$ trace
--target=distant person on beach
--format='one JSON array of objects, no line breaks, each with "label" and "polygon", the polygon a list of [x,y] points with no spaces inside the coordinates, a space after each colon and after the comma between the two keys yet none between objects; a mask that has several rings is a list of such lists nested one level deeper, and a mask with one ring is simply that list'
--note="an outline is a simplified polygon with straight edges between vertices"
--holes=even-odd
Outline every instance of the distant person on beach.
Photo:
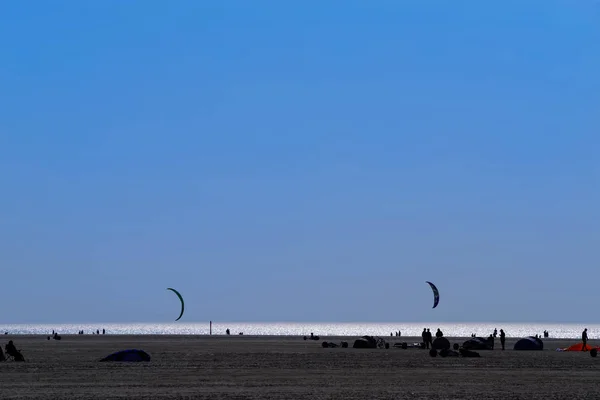
[{"label": "distant person on beach", "polygon": [[586,327],[582,333],[582,341],[583,345],[582,347],[582,351],[585,351],[587,342],[588,340],[587,328]]},{"label": "distant person on beach", "polygon": [[103,329],[102,332],[103,336],[105,333],[105,329]]},{"label": "distant person on beach", "polygon": [[17,352],[17,350],[12,340],[11,339],[5,347],[5,350],[7,354],[12,356],[13,354]]},{"label": "distant person on beach", "polygon": [[432,346],[433,338],[433,334],[431,333],[429,327],[427,330],[428,347],[429,349],[429,346]]},{"label": "distant person on beach", "polygon": [[429,348],[429,344],[427,336],[427,331],[425,327],[422,333],[422,340],[427,349]]},{"label": "distant person on beach", "polygon": [[12,340],[11,339],[5,347],[5,350],[6,354],[14,358],[15,361],[25,361],[25,360],[23,356],[16,348]]},{"label": "distant person on beach", "polygon": [[494,338],[497,337],[498,333],[497,329],[495,328],[493,332],[493,336]]},{"label": "distant person on beach", "polygon": [[503,350],[505,350],[505,333],[502,328],[501,330],[500,328],[500,341],[502,349]]},{"label": "distant person on beach", "polygon": [[492,351],[494,348],[494,338],[492,334],[490,334],[489,338],[488,336],[488,341],[490,344]]},{"label": "distant person on beach", "polygon": [[438,328],[436,334],[436,338],[443,337],[443,332],[439,329],[441,328]]},{"label": "distant person on beach", "polygon": [[230,331],[228,327],[226,330],[226,335],[230,335]]}]

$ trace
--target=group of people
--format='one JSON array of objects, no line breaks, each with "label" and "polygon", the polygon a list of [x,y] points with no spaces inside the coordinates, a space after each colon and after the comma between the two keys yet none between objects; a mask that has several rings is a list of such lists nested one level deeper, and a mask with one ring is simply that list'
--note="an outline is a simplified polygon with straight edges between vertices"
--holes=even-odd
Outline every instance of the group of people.
[{"label": "group of people", "polygon": [[[488,337],[488,341],[490,341],[493,349],[493,343],[495,338],[499,335],[500,337],[500,341],[503,351],[505,348],[506,335],[502,328],[498,333],[498,329],[494,329],[493,333]],[[425,328],[424,329],[421,335],[426,348],[429,349],[433,344],[433,336],[429,329]],[[442,331],[438,328],[435,334],[436,338],[443,337],[444,335]],[[471,337],[476,337],[476,335],[472,333]]]},{"label": "group of people", "polygon": [[[0,349],[0,361],[5,361],[7,360],[7,356],[12,358],[15,361],[25,361],[25,360],[21,352],[17,349],[12,340],[11,340],[5,345],[5,349],[3,353],[1,346]],[[4,353],[5,351],[6,355]]]},{"label": "group of people", "polygon": [[[499,332],[501,346],[502,350],[505,350],[506,335],[502,328]],[[494,346],[494,340],[498,335],[498,330],[495,328],[492,335],[488,338],[492,343],[492,350]]]},{"label": "group of people", "polygon": [[[100,330],[98,328],[95,332],[93,331],[92,330],[92,334],[98,334],[98,335],[100,334]],[[82,330],[78,331],[79,336],[80,335],[83,335],[85,333],[84,330]],[[107,333],[106,332],[105,329],[102,329],[102,333],[103,335]],[[53,333],[54,335],[54,330]]]},{"label": "group of people", "polygon": [[[424,329],[421,335],[423,342],[425,345],[426,349],[429,349],[433,344],[433,335],[430,330],[431,329],[425,328]],[[443,337],[443,332],[438,328],[435,334],[436,338]]]}]

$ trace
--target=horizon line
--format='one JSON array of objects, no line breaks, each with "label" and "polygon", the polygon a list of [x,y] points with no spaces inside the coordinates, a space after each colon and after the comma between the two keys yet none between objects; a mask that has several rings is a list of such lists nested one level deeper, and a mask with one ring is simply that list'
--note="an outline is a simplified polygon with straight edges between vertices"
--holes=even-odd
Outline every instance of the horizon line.
[{"label": "horizon line", "polygon": [[275,324],[367,324],[408,324],[412,325],[423,324],[581,324],[596,325],[600,323],[595,322],[573,321],[569,322],[553,321],[257,321],[239,321],[229,320],[215,321],[208,320],[206,321],[191,321],[187,322],[177,321],[153,321],[119,322],[95,321],[82,322],[84,321],[74,322],[16,322],[8,323],[0,322],[0,326],[9,325],[68,325],[85,324],[89,325],[94,324],[118,325],[131,324],[163,324],[167,325],[206,324],[264,324],[268,325]]}]

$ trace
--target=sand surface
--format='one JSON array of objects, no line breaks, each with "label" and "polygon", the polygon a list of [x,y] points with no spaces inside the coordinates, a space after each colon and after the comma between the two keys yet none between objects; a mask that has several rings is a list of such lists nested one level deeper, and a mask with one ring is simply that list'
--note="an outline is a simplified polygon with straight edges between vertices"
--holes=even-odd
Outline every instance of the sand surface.
[{"label": "sand surface", "polygon": [[[0,362],[0,399],[233,399],[559,399],[581,399],[600,398],[600,357],[592,358],[589,353],[555,352],[556,348],[574,344],[575,340],[545,339],[545,351],[529,352],[511,350],[516,339],[507,339],[507,350],[480,351],[482,358],[431,358],[425,350],[396,348],[382,349],[322,348],[321,342],[347,340],[351,346],[355,338],[323,337],[318,341],[305,341],[302,337],[232,336],[158,336],[64,335],[61,341],[47,340],[45,336],[0,336],[2,348],[11,338],[27,359],[26,363]],[[127,348],[138,348],[147,351],[153,357],[149,363],[101,363],[97,360],[115,351]],[[391,343],[398,341],[417,342],[418,338],[386,338]],[[464,338],[449,338],[452,343],[463,343]]]}]

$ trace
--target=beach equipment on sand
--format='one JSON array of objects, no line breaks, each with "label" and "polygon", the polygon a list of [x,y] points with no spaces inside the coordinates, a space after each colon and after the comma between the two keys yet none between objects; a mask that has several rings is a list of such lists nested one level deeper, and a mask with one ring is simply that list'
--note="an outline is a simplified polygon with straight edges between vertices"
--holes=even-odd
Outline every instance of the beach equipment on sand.
[{"label": "beach equipment on sand", "polygon": [[432,282],[426,281],[430,286],[433,292],[434,296],[434,304],[432,308],[436,308],[439,302],[439,292],[437,288]]},{"label": "beach equipment on sand", "polygon": [[459,351],[460,356],[465,357],[473,357],[477,358],[480,357],[480,354],[474,351],[468,349],[460,348]]},{"label": "beach equipment on sand", "polygon": [[476,337],[468,340],[464,342],[462,348],[469,350],[493,350],[493,337],[491,341],[489,338]]},{"label": "beach equipment on sand", "polygon": [[180,293],[176,290],[172,288],[167,288],[167,290],[173,291],[178,297],[181,303],[181,309],[179,317],[174,321],[178,321],[182,316],[184,312],[184,301]]},{"label": "beach equipment on sand", "polygon": [[543,350],[543,341],[539,338],[534,337],[530,336],[530,337],[523,338],[517,341],[514,345],[513,350],[523,350],[528,351],[539,350]]},{"label": "beach equipment on sand", "polygon": [[354,341],[353,348],[372,348],[370,349],[377,348],[389,348],[389,344],[385,342],[385,340],[379,337],[368,336],[366,335]]},{"label": "beach equipment on sand", "polygon": [[22,362],[26,361],[20,349],[17,349],[14,344],[12,340],[11,339],[5,347],[5,351],[6,355],[4,356],[4,360],[11,361]]},{"label": "beach equipment on sand", "polygon": [[149,354],[142,350],[134,349],[128,349],[113,353],[104,358],[99,361],[104,362],[148,362],[151,358]]},{"label": "beach equipment on sand", "polygon": [[574,344],[566,348],[560,349],[558,350],[563,351],[590,351],[593,349],[600,349],[600,347],[596,346],[592,346],[588,344],[584,345],[586,346],[584,347],[582,342],[579,342],[581,343]]},{"label": "beach equipment on sand", "polygon": [[17,350],[15,353],[11,354],[6,353],[3,360],[0,360],[1,361],[7,361],[24,362],[26,361],[24,357],[21,352],[21,350]]},{"label": "beach equipment on sand", "polygon": [[441,357],[456,357],[460,356],[460,353],[458,351],[447,349],[443,349],[439,351],[440,358]]},{"label": "beach equipment on sand", "polygon": [[375,339],[373,337],[369,336],[364,336],[354,341],[353,348],[377,348],[377,343]]},{"label": "beach equipment on sand", "polygon": [[337,343],[324,341],[322,343],[322,347],[325,348],[337,348],[338,346],[343,348],[347,348],[348,347],[348,343],[344,341],[340,342],[339,346]]},{"label": "beach equipment on sand", "polygon": [[450,349],[451,345],[448,339],[444,337],[437,337],[432,343],[432,348],[438,350],[446,349]]}]

